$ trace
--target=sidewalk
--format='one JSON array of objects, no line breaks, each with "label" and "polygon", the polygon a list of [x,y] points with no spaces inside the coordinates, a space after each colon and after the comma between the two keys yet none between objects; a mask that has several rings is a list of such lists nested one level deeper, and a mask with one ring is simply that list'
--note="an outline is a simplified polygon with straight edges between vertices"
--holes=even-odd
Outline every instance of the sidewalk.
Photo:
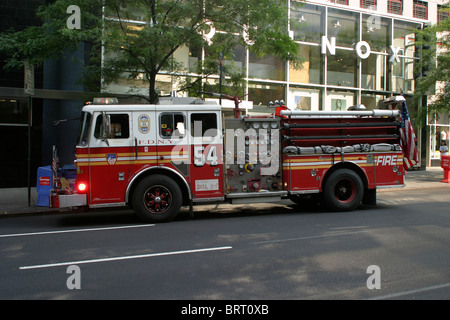
[{"label": "sidewalk", "polygon": [[[0,189],[0,216],[16,214],[25,214],[67,211],[67,209],[61,209],[36,206],[37,196],[37,192],[35,187],[31,188],[30,207],[28,204],[28,188],[4,188]],[[438,167],[429,167],[425,170],[408,171],[406,177],[406,187],[402,188],[384,189],[379,189],[378,192],[387,192],[416,189],[447,188],[450,194],[450,183],[442,183],[441,181],[444,177],[444,172],[442,168]]]}]

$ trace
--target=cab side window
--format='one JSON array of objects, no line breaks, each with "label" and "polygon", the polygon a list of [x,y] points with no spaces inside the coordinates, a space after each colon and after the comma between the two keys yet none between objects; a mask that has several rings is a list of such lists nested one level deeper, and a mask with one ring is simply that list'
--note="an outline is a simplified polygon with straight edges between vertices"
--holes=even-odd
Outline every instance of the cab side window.
[{"label": "cab side window", "polygon": [[214,113],[196,113],[191,115],[191,132],[192,136],[197,137],[217,137],[217,115]]},{"label": "cab side window", "polygon": [[[107,138],[110,139],[126,139],[130,137],[129,122],[129,118],[128,114],[110,114],[111,127],[110,134]],[[103,126],[104,126],[103,122],[103,118],[101,114],[97,116],[95,128],[94,133],[94,137],[98,139],[102,139]]]},{"label": "cab side window", "polygon": [[162,113],[160,116],[160,136],[163,138],[173,139],[174,138],[183,138],[185,135],[185,116],[181,113]]}]

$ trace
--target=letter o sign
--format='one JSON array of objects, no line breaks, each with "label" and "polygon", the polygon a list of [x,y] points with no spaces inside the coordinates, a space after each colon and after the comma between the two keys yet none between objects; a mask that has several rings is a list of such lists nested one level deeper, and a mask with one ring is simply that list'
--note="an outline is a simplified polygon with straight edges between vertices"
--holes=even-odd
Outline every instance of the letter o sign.
[{"label": "letter o sign", "polygon": [[[371,51],[370,45],[365,41],[361,41],[357,43],[355,49],[357,54],[359,58],[363,59],[367,59],[370,55]],[[363,53],[363,48],[365,48],[365,53]]]}]

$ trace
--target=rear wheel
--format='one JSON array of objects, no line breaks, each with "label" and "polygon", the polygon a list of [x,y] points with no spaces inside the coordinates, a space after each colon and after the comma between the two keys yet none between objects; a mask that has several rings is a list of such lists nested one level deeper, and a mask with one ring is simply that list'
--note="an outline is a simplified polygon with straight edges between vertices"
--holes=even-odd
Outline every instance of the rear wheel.
[{"label": "rear wheel", "polygon": [[141,220],[149,222],[158,222],[169,221],[176,217],[180,210],[182,202],[182,194],[178,185],[169,177],[161,175],[152,175],[143,179],[137,186],[133,193],[132,200],[132,207],[136,214]]},{"label": "rear wheel", "polygon": [[330,209],[334,211],[348,211],[356,209],[361,203],[364,193],[364,185],[359,175],[354,171],[347,169],[338,169],[330,175],[324,187],[323,194],[324,204]]}]

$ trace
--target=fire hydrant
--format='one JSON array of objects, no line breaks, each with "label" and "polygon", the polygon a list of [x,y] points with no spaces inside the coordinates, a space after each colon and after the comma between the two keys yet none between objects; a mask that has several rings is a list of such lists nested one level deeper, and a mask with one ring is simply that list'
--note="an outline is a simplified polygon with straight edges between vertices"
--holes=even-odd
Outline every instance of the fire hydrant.
[{"label": "fire hydrant", "polygon": [[450,155],[442,155],[441,158],[441,166],[444,170],[444,179],[440,181],[442,182],[447,183],[450,183]]}]

